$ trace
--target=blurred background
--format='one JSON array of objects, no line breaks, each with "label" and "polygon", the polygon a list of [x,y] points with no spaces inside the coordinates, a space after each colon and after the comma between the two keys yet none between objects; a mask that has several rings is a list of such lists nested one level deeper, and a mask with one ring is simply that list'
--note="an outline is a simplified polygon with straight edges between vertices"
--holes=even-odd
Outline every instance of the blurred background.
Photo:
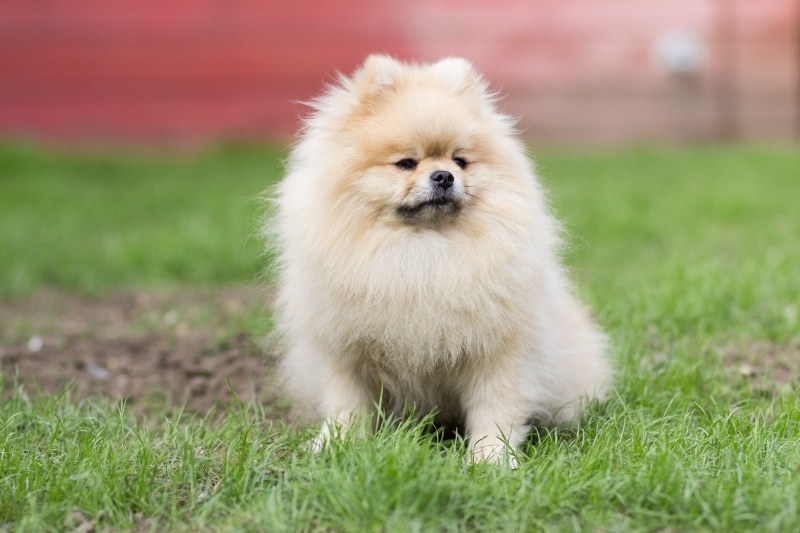
[{"label": "blurred background", "polygon": [[728,140],[795,142],[800,136],[800,0],[673,0],[669,2],[643,2],[639,0],[501,0],[497,1],[301,0],[136,0],[4,0],[0,6],[0,136],[8,138],[146,144],[211,142],[222,139],[287,140],[307,109],[299,103],[319,93],[323,83],[332,81],[337,71],[349,73],[371,52],[385,52],[403,59],[425,61],[456,54],[470,59],[504,95],[502,110],[520,118],[524,134],[534,142],[558,145],[618,145],[642,142],[686,143]]}]

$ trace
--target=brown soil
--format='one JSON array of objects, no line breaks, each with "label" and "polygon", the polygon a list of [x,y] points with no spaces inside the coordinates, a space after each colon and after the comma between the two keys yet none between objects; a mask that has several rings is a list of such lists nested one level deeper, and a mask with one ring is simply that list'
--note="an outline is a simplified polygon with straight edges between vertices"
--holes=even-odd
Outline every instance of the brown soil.
[{"label": "brown soil", "polygon": [[222,290],[167,292],[124,292],[97,299],[50,293],[40,293],[23,300],[0,303],[0,369],[7,382],[15,380],[27,390],[40,388],[47,393],[54,393],[70,383],[73,398],[100,397],[124,400],[137,413],[159,413],[183,406],[188,411],[205,414],[213,407],[222,414],[235,396],[244,403],[256,398],[275,417],[286,414],[286,403],[279,392],[274,359],[260,339],[255,339],[248,330],[267,328],[266,297],[251,289],[227,288]]},{"label": "brown soil", "polygon": [[800,384],[800,339],[784,344],[779,344],[765,340],[756,340],[740,346],[729,347],[723,350],[724,362],[731,371],[745,377],[756,390],[768,390]]},{"label": "brown soil", "polygon": [[[289,415],[288,402],[282,397],[275,369],[275,359],[263,339],[254,338],[252,330],[268,330],[267,296],[251,288],[227,288],[214,290],[176,291],[128,291],[97,298],[43,292],[22,300],[0,302],[0,373],[7,383],[16,381],[27,390],[41,389],[50,394],[70,384],[72,396],[77,398],[102,397],[115,401],[123,398],[136,413],[163,413],[183,406],[186,410],[204,415],[214,408],[220,415],[236,396],[244,403],[257,399],[270,415],[281,418]],[[760,391],[800,384],[800,341],[780,345],[767,341],[753,341],[748,344],[721,348],[722,357],[731,374],[743,377]],[[303,418],[304,413],[292,412],[292,419]]]}]

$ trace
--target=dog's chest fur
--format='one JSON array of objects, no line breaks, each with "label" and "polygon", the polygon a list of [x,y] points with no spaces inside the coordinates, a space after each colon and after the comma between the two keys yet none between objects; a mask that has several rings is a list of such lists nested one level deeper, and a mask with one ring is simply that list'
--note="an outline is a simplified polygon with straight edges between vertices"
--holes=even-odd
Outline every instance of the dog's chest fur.
[{"label": "dog's chest fur", "polygon": [[464,360],[502,352],[502,344],[519,335],[521,304],[520,292],[530,291],[530,269],[521,268],[519,264],[502,264],[496,259],[497,255],[450,245],[431,246],[429,242],[412,242],[389,246],[368,258],[352,257],[345,276],[333,274],[328,280],[329,297],[338,314],[338,324],[348,343],[359,343],[366,348],[364,355],[389,373],[431,375],[443,368],[454,368]]}]

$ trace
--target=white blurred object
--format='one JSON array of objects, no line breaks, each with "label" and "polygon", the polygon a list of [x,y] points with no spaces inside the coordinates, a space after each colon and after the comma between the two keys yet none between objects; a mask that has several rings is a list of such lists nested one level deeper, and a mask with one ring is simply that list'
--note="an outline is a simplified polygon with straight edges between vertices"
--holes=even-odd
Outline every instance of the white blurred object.
[{"label": "white blurred object", "polygon": [[654,44],[654,56],[659,65],[665,68],[672,73],[685,75],[696,73],[705,59],[705,48],[701,38],[695,33],[690,30],[673,28],[665,31],[658,36]]},{"label": "white blurred object", "polygon": [[104,380],[108,378],[110,374],[110,372],[101,366],[96,364],[90,361],[87,365],[87,369],[94,377],[99,379]]},{"label": "white blurred object", "polygon": [[28,351],[34,353],[38,352],[44,347],[44,342],[42,338],[38,335],[33,335],[29,340],[27,344]]}]

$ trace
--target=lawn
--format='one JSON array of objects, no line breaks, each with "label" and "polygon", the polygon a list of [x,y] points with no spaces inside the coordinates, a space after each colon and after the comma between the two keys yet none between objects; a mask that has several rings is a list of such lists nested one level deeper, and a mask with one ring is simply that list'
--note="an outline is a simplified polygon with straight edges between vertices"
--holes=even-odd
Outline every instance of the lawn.
[{"label": "lawn", "polygon": [[[76,314],[114,315],[119,294],[136,294],[139,303],[110,329],[91,327],[73,334],[83,342],[102,336],[106,352],[124,348],[136,339],[160,337],[133,350],[172,350],[198,329],[210,335],[204,355],[233,354],[239,333],[257,339],[269,331],[269,314],[250,300],[231,311],[223,303],[268,283],[258,237],[259,193],[278,178],[283,151],[267,147],[225,147],[193,154],[113,153],[79,155],[21,145],[0,145],[0,308],[0,360],[6,375],[0,397],[0,530],[429,531],[639,530],[800,531],[800,213],[800,151],[757,147],[709,147],[684,150],[646,148],[609,152],[547,151],[536,156],[540,174],[570,235],[566,258],[581,292],[613,339],[619,385],[610,401],[591,410],[580,430],[542,431],[532,439],[518,471],[466,464],[461,441],[439,441],[423,421],[388,425],[367,439],[337,443],[320,455],[310,454],[304,444],[314,429],[282,418],[286,411],[260,396],[240,399],[232,379],[228,398],[206,414],[189,404],[146,403],[128,393],[125,401],[77,382],[53,392],[22,372],[34,332],[64,330]],[[45,326],[37,309],[52,299],[61,302]],[[175,309],[191,318],[174,323]]]}]

